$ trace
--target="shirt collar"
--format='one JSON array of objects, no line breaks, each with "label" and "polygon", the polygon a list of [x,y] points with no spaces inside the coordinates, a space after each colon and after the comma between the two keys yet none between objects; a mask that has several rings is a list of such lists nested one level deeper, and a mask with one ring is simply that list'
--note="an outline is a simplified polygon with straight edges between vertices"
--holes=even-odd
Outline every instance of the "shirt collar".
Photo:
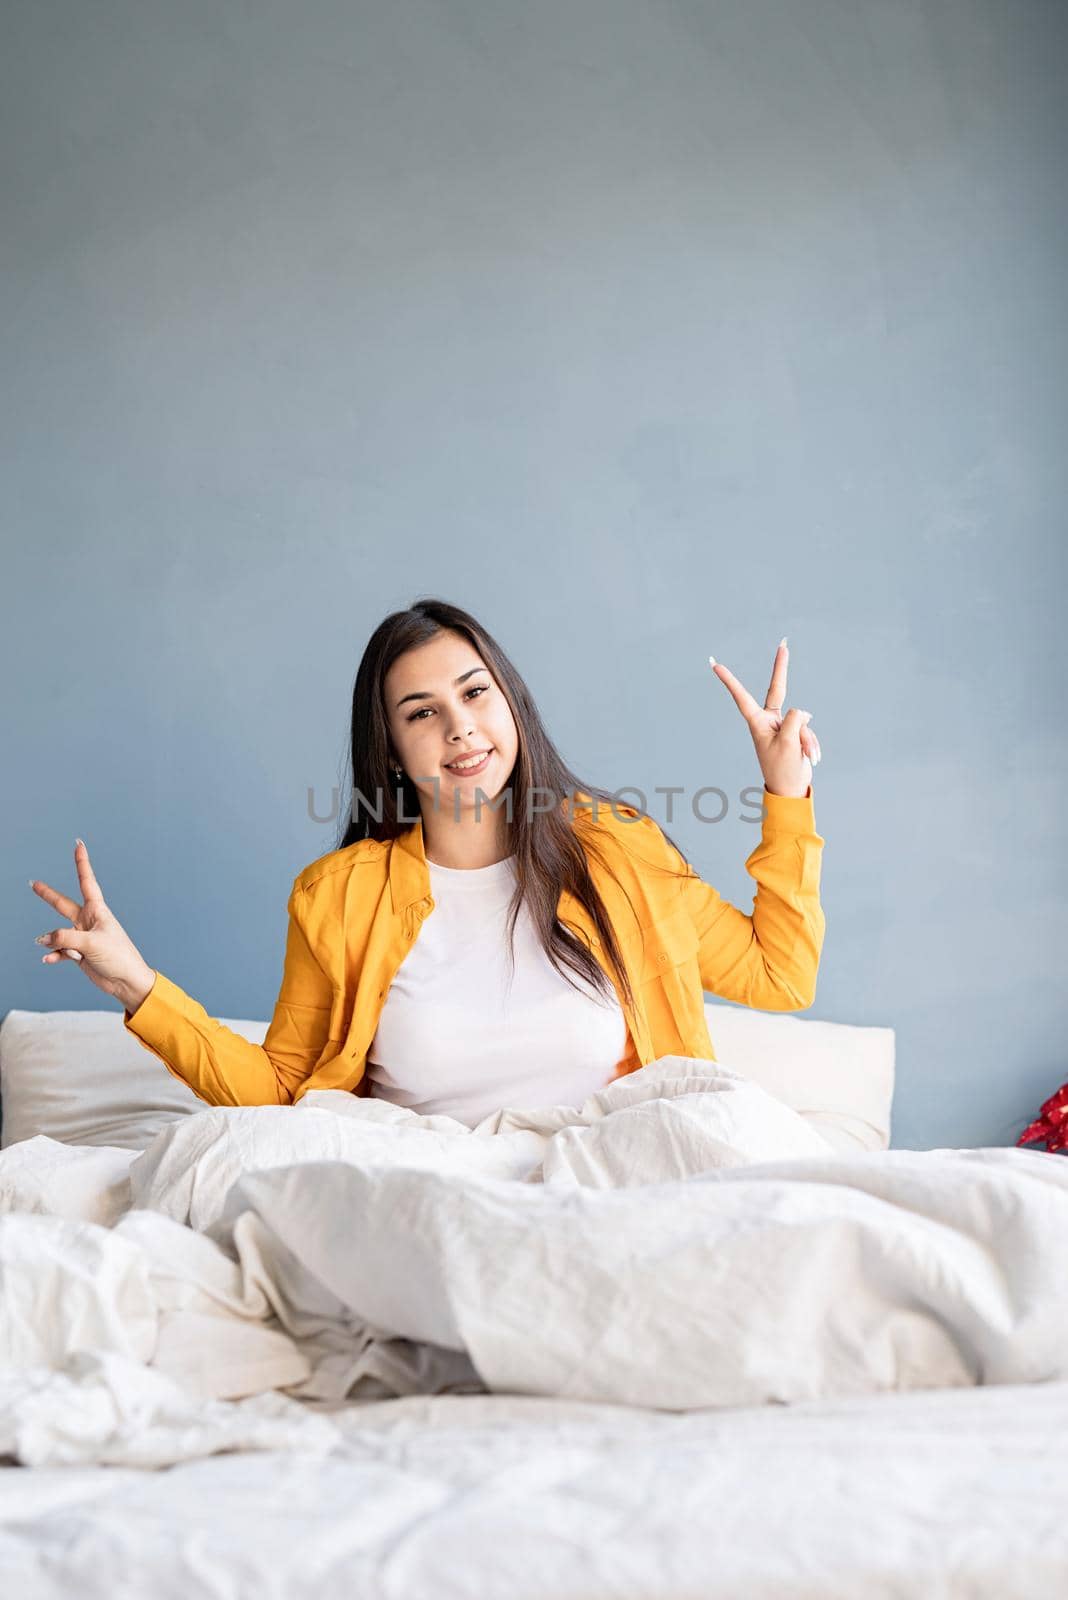
[{"label": "shirt collar", "polygon": [[[412,826],[394,838],[390,854],[389,875],[392,905],[395,913],[403,913],[414,903],[429,899],[431,892],[430,874],[426,858],[422,819],[421,815]],[[577,920],[587,929],[595,944],[599,944],[583,907],[566,891],[561,897],[560,912],[569,919],[577,914]],[[579,790],[575,811],[585,812],[591,809],[586,802],[591,798]]]},{"label": "shirt collar", "polygon": [[425,854],[422,820],[420,816],[413,826],[394,838],[390,855],[389,871],[391,896],[394,913],[403,913],[414,903],[430,896],[430,876]]}]

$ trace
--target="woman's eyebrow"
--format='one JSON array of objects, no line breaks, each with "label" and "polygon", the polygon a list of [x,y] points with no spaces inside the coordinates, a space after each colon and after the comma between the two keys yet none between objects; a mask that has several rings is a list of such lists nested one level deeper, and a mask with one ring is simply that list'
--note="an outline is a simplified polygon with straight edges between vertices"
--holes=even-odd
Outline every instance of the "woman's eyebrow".
[{"label": "woman's eyebrow", "polygon": [[[395,709],[399,709],[406,702],[413,700],[434,698],[428,691],[415,691],[406,695],[396,703]],[[489,670],[481,665],[470,669],[454,680],[454,686],[459,686],[477,671]]]}]

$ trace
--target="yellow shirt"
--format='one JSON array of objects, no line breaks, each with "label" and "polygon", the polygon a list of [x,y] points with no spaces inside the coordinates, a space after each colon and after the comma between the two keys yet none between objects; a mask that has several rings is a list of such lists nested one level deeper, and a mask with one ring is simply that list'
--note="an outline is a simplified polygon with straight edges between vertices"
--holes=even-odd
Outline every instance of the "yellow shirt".
[{"label": "yellow shirt", "polygon": [[[669,1054],[716,1060],[704,1012],[704,993],[775,1013],[802,1010],[813,1003],[825,928],[819,893],[823,838],[816,832],[811,785],[804,797],[782,797],[764,790],[761,839],[744,864],[758,885],[751,917],[727,902],[686,864],[653,819],[620,804],[574,802],[575,822],[596,827],[619,883],[591,856],[589,869],[612,923],[635,996],[635,1007],[627,1010],[629,1049],[616,1068],[616,1077]],[[365,839],[317,859],[296,877],[287,905],[289,920],[281,990],[262,1046],[253,1044],[209,1016],[202,1006],[159,971],[149,995],[123,1025],[201,1098],[216,1105],[289,1104],[313,1088],[366,1092],[365,1060],[391,983],[433,905],[420,820],[409,829],[390,842]],[[589,947],[624,1002],[586,909],[565,890],[558,903],[558,917]],[[680,877],[656,870],[660,865],[686,873]]]}]

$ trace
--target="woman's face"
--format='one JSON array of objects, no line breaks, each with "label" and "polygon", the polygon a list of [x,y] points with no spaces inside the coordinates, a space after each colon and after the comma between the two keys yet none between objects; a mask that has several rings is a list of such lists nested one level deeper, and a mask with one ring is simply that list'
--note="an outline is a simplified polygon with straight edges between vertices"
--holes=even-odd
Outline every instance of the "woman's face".
[{"label": "woman's face", "polygon": [[[518,732],[508,702],[475,647],[463,636],[446,630],[426,644],[400,655],[386,674],[384,686],[390,737],[397,761],[419,793],[424,812],[440,796],[437,807],[445,819],[474,807],[477,789],[488,801],[496,798],[509,782],[518,752]],[[453,770],[451,763],[488,750],[488,758],[466,773]]]}]

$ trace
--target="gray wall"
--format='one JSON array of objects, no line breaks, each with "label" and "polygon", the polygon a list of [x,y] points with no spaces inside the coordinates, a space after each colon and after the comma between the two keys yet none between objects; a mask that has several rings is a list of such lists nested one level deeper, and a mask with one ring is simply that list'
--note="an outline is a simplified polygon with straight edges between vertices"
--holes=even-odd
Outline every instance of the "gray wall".
[{"label": "gray wall", "polygon": [[84,835],[106,896],[147,957],[217,1014],[269,1017],[278,988],[291,878],[336,837],[307,816],[308,786],[325,806],[343,759],[351,680],[368,633],[386,611],[433,592],[475,611],[512,652],[567,759],[595,783],[645,785],[654,816],[669,825],[654,785],[722,786],[732,810],[717,827],[677,813],[669,829],[724,895],[752,908],[743,861],[757,837],[738,792],[761,779],[746,726],[706,664],[711,650],[763,697],[779,635],[793,647],[789,700],[812,711],[825,753],[814,784],[829,926],[815,1015],[897,1029],[896,1145],[1006,1144],[1068,1071],[1065,1031],[1064,479],[1065,5],[1039,0],[316,0],[312,4],[8,0],[0,88],[4,582],[3,989],[0,1008],[114,1008],[73,966],[43,967],[32,937],[55,923],[26,887],[31,874],[73,889],[72,839]]}]

